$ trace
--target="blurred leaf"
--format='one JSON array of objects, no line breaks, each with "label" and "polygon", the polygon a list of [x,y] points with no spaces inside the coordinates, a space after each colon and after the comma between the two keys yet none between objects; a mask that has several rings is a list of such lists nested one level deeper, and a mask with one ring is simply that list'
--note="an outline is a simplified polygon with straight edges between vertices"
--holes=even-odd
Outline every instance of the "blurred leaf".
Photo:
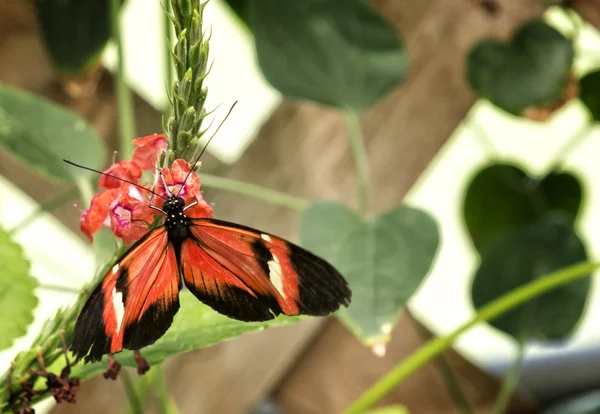
[{"label": "blurred leaf", "polygon": [[588,73],[579,80],[579,93],[581,101],[587,108],[594,121],[599,123],[600,119],[600,70],[599,70]]},{"label": "blurred leaf", "polygon": [[232,11],[248,29],[250,29],[249,18],[250,0],[224,0],[224,3],[228,5]]},{"label": "blurred leaf", "polygon": [[405,78],[407,71],[407,57],[396,32],[363,0],[306,0],[300,1],[256,0],[251,3],[250,20],[255,39],[258,61],[266,79],[286,97],[309,100],[358,113],[371,108]]},{"label": "blurred leaf", "polygon": [[431,268],[439,243],[437,224],[427,213],[407,206],[395,208],[375,218],[366,220],[343,205],[323,202],[314,204],[304,212],[300,230],[300,238],[302,245],[331,262],[347,279],[353,292],[353,299],[349,307],[340,311],[339,315],[367,345],[387,340],[392,327],[397,321],[406,302],[415,292]]},{"label": "blurred leaf", "polygon": [[8,348],[12,345],[14,340],[22,336],[27,332],[27,328],[34,318],[33,313],[38,303],[37,298],[34,291],[38,284],[36,279],[31,276],[29,262],[25,257],[21,247],[11,239],[8,233],[0,228],[0,315],[0,350]]},{"label": "blurred leaf", "polygon": [[532,223],[542,216],[552,212],[566,213],[575,221],[580,213],[582,201],[582,187],[575,175],[565,172],[553,172],[540,180],[532,178],[518,166],[506,163],[492,163],[479,170],[472,179],[466,191],[463,203],[463,219],[475,249],[480,252],[491,242],[509,230],[519,228]]},{"label": "blurred leaf", "polygon": [[[481,261],[474,278],[471,291],[473,305],[477,309],[494,299],[539,277],[567,266],[587,260],[586,248],[570,222],[556,217],[546,217],[526,227],[509,231],[486,247],[482,254]],[[490,322],[492,326],[512,336],[517,340],[526,339],[551,340],[565,339],[572,333],[583,314],[591,282],[591,278],[583,278],[544,294]]]},{"label": "blurred leaf", "polygon": [[600,414],[600,391],[596,390],[575,397],[562,400],[543,410],[541,414]]},{"label": "blurred leaf", "polygon": [[386,406],[378,408],[373,409],[368,411],[367,414],[409,414],[409,411],[405,406],[401,405],[388,405],[390,406]]},{"label": "blurred leaf", "polygon": [[[110,5],[110,0],[35,0],[34,3],[37,10],[37,17],[46,47],[58,70],[68,74],[78,74],[84,71],[91,65],[99,60],[102,52],[111,36]],[[122,5],[124,0],[120,0]]]},{"label": "blurred leaf", "polygon": [[[301,317],[292,317],[280,316],[268,322],[241,322],[219,314],[200,302],[187,291],[180,293],[181,308],[175,316],[173,323],[165,335],[154,344],[141,350],[142,354],[151,365],[157,365],[170,356],[184,352],[216,344],[223,341],[235,338],[245,333],[259,331],[272,327],[290,324],[300,321]],[[88,364],[78,363],[73,370],[73,376],[81,378],[87,378],[106,371],[107,362],[105,357],[101,362]],[[116,355],[115,358],[125,366],[137,367],[131,351],[125,351]]]},{"label": "blurred leaf", "polygon": [[521,115],[525,109],[533,107],[537,108],[548,107],[560,98],[568,84],[574,57],[572,42],[555,29],[539,19],[534,19],[521,27],[509,43],[504,43],[498,40],[492,39],[482,41],[470,51],[467,63],[467,80],[480,97],[487,99],[500,108],[514,115]]},{"label": "blurred leaf", "polygon": [[68,159],[91,168],[100,169],[105,158],[106,149],[98,133],[84,120],[70,111],[32,94],[13,88],[0,85],[0,145],[18,157],[33,170],[52,179],[73,181],[82,177],[90,177],[93,173],[67,165],[61,159]]},{"label": "blurred leaf", "polygon": [[550,172],[540,183],[540,190],[543,194],[547,202],[552,210],[559,210],[568,213],[570,217],[577,218],[581,211],[583,196],[583,189],[577,177],[570,173],[566,172]]}]

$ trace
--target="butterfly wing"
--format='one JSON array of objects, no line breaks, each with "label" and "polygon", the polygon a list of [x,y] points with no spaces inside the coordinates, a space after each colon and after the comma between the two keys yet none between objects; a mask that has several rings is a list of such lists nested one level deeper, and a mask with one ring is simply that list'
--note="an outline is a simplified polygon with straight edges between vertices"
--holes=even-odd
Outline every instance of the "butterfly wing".
[{"label": "butterfly wing", "polygon": [[178,294],[180,289],[180,280],[175,249],[169,240],[164,226],[149,232],[129,249],[108,272],[90,296],[79,315],[74,328],[71,350],[77,359],[85,357],[86,362],[101,360],[103,354],[120,352],[123,348],[137,350],[153,343],[166,332],[179,308]]},{"label": "butterfly wing", "polygon": [[342,305],[349,305],[351,292],[345,280],[337,270],[324,260],[302,248],[270,234],[260,232],[254,229],[214,219],[193,219],[190,228],[190,235],[181,245],[180,267],[185,284],[197,298],[222,314],[243,321],[260,321],[272,319],[276,314],[323,316],[335,311]]}]

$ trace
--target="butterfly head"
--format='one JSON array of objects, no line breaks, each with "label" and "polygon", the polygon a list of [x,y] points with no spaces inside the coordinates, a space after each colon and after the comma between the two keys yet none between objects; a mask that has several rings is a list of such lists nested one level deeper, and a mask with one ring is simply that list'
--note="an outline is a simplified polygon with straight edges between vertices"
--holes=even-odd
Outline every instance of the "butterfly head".
[{"label": "butterfly head", "polygon": [[182,198],[172,195],[163,203],[163,210],[166,217],[165,224],[172,242],[182,241],[188,237],[188,228],[191,223],[189,218],[184,213],[185,202]]},{"label": "butterfly head", "polygon": [[177,213],[182,212],[185,206],[185,202],[183,198],[174,195],[170,195],[163,205],[163,209],[168,217],[171,213]]}]

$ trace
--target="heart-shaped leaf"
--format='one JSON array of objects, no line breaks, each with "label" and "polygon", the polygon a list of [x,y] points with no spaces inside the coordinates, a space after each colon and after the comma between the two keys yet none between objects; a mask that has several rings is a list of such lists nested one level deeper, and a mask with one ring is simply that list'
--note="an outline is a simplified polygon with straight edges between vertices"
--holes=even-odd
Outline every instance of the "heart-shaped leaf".
[{"label": "heart-shaped leaf", "polygon": [[514,115],[521,115],[528,108],[541,108],[550,106],[562,96],[568,84],[574,57],[572,42],[555,29],[539,19],[535,19],[522,26],[508,44],[492,39],[482,41],[470,51],[467,63],[467,80],[479,96],[488,100],[498,107]]},{"label": "heart-shaped leaf", "polygon": [[[175,316],[173,323],[165,335],[154,344],[142,350],[143,355],[151,365],[156,365],[164,361],[167,357],[184,352],[212,345],[227,340],[235,338],[245,333],[260,331],[270,327],[280,326],[295,323],[301,320],[301,317],[292,317],[280,316],[268,322],[243,322],[228,318],[216,312],[200,302],[186,290],[180,294],[180,309]],[[106,357],[102,362],[87,364],[79,363],[74,367],[73,376],[81,378],[87,378],[98,374],[106,370]],[[117,360],[126,366],[133,367],[137,366],[131,351],[125,351],[114,356]]]},{"label": "heart-shaped leaf", "polygon": [[315,203],[303,214],[300,232],[300,238],[302,245],[331,262],[347,279],[353,292],[353,299],[348,309],[342,309],[340,315],[352,330],[368,345],[387,340],[392,327],[397,321],[406,302],[415,292],[429,272],[439,246],[439,235],[436,221],[425,212],[406,206],[395,208],[375,218],[365,219],[340,203]]},{"label": "heart-shaped leaf", "polygon": [[[587,260],[586,248],[574,229],[572,222],[555,217],[545,217],[528,226],[510,231],[489,244],[482,253],[481,261],[474,278],[471,291],[473,305],[477,309],[494,299],[539,277],[570,265]],[[548,340],[564,339],[572,333],[583,314],[591,282],[590,278],[583,278],[545,294],[515,309],[492,321],[491,325],[520,341],[529,339]]]},{"label": "heart-shaped leaf", "polygon": [[309,100],[359,113],[372,107],[405,78],[407,71],[407,58],[396,32],[363,0],[304,0],[300,1],[256,0],[251,2],[250,19],[255,39],[258,61],[264,75],[270,84],[287,97]]},{"label": "heart-shaped leaf", "polygon": [[15,339],[25,334],[28,326],[33,320],[33,313],[39,301],[34,292],[38,282],[30,273],[30,266],[20,246],[11,239],[8,233],[0,228],[0,315],[0,350],[10,347]]},{"label": "heart-shaped leaf", "polygon": [[582,102],[586,107],[595,122],[600,122],[600,69],[586,74],[579,80],[579,95]]},{"label": "heart-shaped leaf", "polygon": [[567,214],[574,222],[579,214],[582,202],[582,186],[575,175],[565,172],[552,172],[540,180],[530,176],[517,165],[505,163],[495,163],[486,166],[477,172],[468,186],[463,203],[463,219],[475,249],[480,252],[492,241],[509,230],[523,227],[552,212]]},{"label": "heart-shaped leaf", "polygon": [[[90,65],[99,60],[101,54],[111,35],[110,6],[110,0],[95,0],[91,1],[69,0],[35,0],[34,4],[37,10],[37,17],[47,49],[57,69],[67,74],[80,73]],[[122,4],[125,0],[120,0]]]},{"label": "heart-shaped leaf", "polygon": [[74,181],[93,174],[87,171],[71,167],[61,160],[68,159],[91,168],[100,169],[105,158],[106,149],[98,133],[82,119],[71,112],[35,95],[13,88],[0,85],[0,145],[19,158],[31,168],[51,179]]}]

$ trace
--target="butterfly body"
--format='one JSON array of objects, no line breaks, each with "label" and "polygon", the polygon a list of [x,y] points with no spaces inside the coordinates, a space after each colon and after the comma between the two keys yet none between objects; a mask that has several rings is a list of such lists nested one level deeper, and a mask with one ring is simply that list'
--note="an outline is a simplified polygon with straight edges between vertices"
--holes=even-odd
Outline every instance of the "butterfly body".
[{"label": "butterfly body", "polygon": [[125,253],[108,272],[89,297],[76,321],[71,349],[74,355],[88,362],[100,360],[102,355],[116,353],[124,349],[138,350],[155,342],[168,330],[179,307],[179,293],[184,285],[201,301],[226,316],[243,321],[266,321],[279,314],[324,316],[336,311],[340,306],[350,304],[351,292],[341,274],[327,262],[302,248],[275,236],[247,227],[215,219],[187,217],[183,198],[171,195],[163,202],[164,224],[146,234]]}]

